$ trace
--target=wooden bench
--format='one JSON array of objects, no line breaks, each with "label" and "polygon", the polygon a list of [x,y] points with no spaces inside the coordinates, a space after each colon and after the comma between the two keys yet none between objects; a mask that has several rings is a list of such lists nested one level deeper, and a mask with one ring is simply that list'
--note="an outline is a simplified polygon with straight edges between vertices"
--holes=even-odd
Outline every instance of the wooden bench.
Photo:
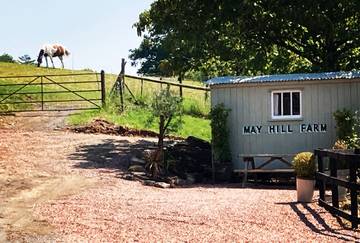
[{"label": "wooden bench", "polygon": [[[292,158],[296,155],[293,154],[239,154],[239,158],[243,159],[244,165],[244,169],[237,169],[233,171],[236,173],[245,173],[246,178],[247,180],[247,174],[255,174],[255,179],[257,182],[257,174],[271,174],[278,175],[282,174],[291,176],[294,175],[294,169],[292,168],[292,164],[288,159],[289,157]],[[276,161],[278,161],[286,165],[287,168],[265,169],[264,167]],[[254,162],[259,160],[263,161],[257,167]]]}]

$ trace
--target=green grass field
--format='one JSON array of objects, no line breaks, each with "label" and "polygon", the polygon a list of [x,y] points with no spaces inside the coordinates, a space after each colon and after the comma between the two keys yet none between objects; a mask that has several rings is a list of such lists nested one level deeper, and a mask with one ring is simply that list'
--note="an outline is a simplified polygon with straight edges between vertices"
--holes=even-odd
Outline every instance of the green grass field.
[{"label": "green grass field", "polygon": [[[130,91],[134,94],[135,98],[143,106],[137,106],[133,105],[134,99],[128,90],[125,90],[125,104],[126,110],[121,114],[117,113],[118,108],[113,104],[120,99],[116,97],[112,99],[108,98],[107,100],[108,105],[106,109],[87,111],[77,113],[69,117],[68,124],[75,125],[85,124],[96,118],[102,118],[119,125],[123,125],[139,129],[146,129],[156,131],[156,124],[154,123],[147,127],[147,120],[151,113],[146,107],[151,101],[153,94],[166,86],[158,84],[144,81],[141,85],[141,80],[132,78],[126,77],[125,81]],[[210,140],[210,121],[206,118],[210,109],[210,98],[207,92],[183,88],[183,95],[184,123],[181,129],[172,135],[185,137],[190,136],[198,137],[206,140]],[[47,75],[82,74],[92,72],[88,70],[77,71],[62,69],[40,68],[33,66],[8,63],[0,63],[0,85],[12,83],[27,83],[31,81],[31,78],[1,78],[1,77],[16,76]],[[100,76],[94,73],[90,75],[65,77],[61,76],[49,77],[51,80],[42,80],[51,84],[52,80],[58,82],[70,82],[96,80],[100,80]],[[76,95],[69,93],[52,93],[44,95],[44,100],[50,100],[54,99],[66,100],[79,99]],[[94,90],[100,88],[98,83],[90,84],[63,84],[66,88],[74,90]],[[13,100],[32,101],[41,99],[40,94],[31,94],[29,95],[19,95],[12,97]],[[108,97],[111,89],[117,77],[115,74],[106,74],[106,91]],[[33,82],[38,85],[27,86],[20,91],[22,92],[41,92],[40,79]],[[57,91],[64,91],[64,88],[57,85],[48,84],[44,86],[44,91],[52,92]],[[0,86],[0,93],[12,93],[20,86],[14,86],[10,87]],[[80,94],[87,99],[99,98],[99,93],[90,92],[88,93],[84,92]],[[183,83],[200,86],[202,83],[185,80]],[[9,105],[0,105],[0,111],[10,109]],[[174,86],[170,89],[175,93],[179,93],[179,88]],[[20,108],[26,106],[27,105],[19,105]]]}]

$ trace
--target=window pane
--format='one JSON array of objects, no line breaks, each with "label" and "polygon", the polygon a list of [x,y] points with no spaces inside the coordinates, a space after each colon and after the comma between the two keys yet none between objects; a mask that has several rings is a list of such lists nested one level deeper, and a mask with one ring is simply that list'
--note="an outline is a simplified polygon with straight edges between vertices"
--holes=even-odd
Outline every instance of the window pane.
[{"label": "window pane", "polygon": [[291,115],[290,108],[290,93],[288,92],[284,93],[283,94],[283,115]]},{"label": "window pane", "polygon": [[280,116],[281,114],[281,93],[274,93],[273,96],[273,106],[274,114],[272,115],[276,116]]},{"label": "window pane", "polygon": [[292,95],[292,101],[293,115],[300,115],[300,93],[298,92],[293,92]]}]

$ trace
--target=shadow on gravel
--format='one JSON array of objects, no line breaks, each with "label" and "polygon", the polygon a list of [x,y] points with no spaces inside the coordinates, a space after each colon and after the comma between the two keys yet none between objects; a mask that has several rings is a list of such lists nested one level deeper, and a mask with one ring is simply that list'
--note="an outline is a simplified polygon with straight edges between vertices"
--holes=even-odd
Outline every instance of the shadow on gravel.
[{"label": "shadow on gravel", "polygon": [[78,147],[76,152],[70,155],[69,158],[77,162],[74,166],[75,168],[88,169],[109,169],[115,172],[126,172],[131,160],[132,156],[140,156],[144,149],[154,145],[153,143],[145,140],[140,140],[135,143],[131,143],[126,140],[104,139],[102,143],[90,145],[85,145]]},{"label": "shadow on gravel", "polygon": [[213,184],[210,180],[206,183],[197,183],[192,185],[179,187],[177,189],[198,188],[204,188],[209,189],[207,188],[212,188],[237,189],[241,189],[262,190],[294,190],[295,188],[294,186],[290,185],[285,185],[281,184],[279,185],[275,183],[271,184],[248,184],[244,186],[242,183],[236,182],[217,182]]},{"label": "shadow on gravel", "polygon": [[[351,230],[339,220],[337,220],[340,225],[340,227],[335,228],[328,225],[318,212],[312,208],[309,204],[304,203],[292,202],[287,202],[285,203],[275,203],[281,205],[289,205],[303,223],[314,232],[322,235],[334,238],[334,240],[339,240],[355,242],[359,242],[360,238],[356,236],[350,234],[346,234],[345,230]],[[316,225],[308,219],[312,218],[316,220]],[[299,206],[301,205],[303,209]]]}]

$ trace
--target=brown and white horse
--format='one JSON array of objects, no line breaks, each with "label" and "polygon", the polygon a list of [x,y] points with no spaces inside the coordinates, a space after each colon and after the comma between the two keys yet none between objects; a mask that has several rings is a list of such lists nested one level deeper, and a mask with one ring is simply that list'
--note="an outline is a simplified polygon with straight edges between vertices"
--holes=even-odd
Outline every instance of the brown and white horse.
[{"label": "brown and white horse", "polygon": [[70,53],[63,45],[59,44],[45,44],[40,50],[37,61],[38,63],[38,65],[36,66],[40,67],[43,57],[45,56],[46,63],[46,67],[48,67],[48,63],[47,56],[48,58],[49,56],[52,63],[54,69],[55,67],[53,61],[53,57],[58,57],[60,60],[62,64],[62,68],[64,68],[63,57],[63,56],[67,56],[71,54]]}]

